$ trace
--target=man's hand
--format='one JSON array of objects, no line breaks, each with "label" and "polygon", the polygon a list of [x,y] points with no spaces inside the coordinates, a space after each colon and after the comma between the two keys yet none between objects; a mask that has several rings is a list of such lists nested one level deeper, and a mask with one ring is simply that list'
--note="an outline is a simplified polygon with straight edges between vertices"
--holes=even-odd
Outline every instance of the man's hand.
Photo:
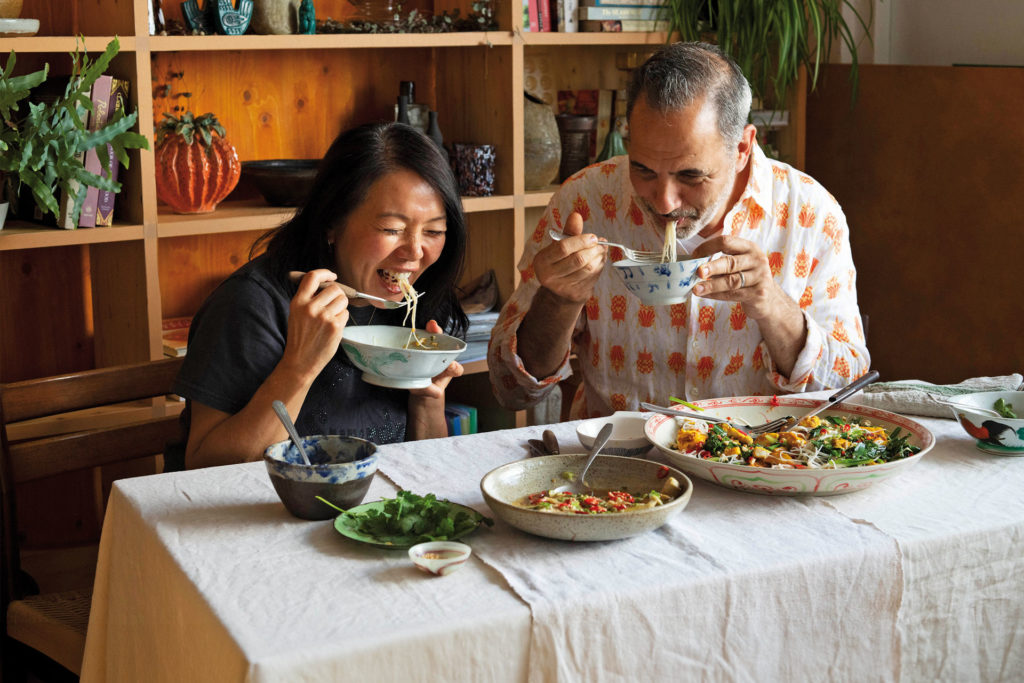
[{"label": "man's hand", "polygon": [[600,275],[606,260],[606,247],[600,246],[596,236],[591,234],[583,235],[583,220],[579,213],[573,212],[564,224],[564,239],[552,243],[537,253],[533,262],[534,270],[540,284],[551,293],[567,302],[579,304],[585,303],[590,297],[595,283]]},{"label": "man's hand", "polygon": [[774,281],[766,254],[753,242],[733,236],[719,235],[701,244],[692,255],[696,257],[707,256],[720,251],[726,256],[709,261],[697,271],[702,280],[694,288],[693,293],[701,297],[719,300],[741,302],[748,317],[759,321],[790,313],[795,303]]},{"label": "man's hand", "polygon": [[733,236],[719,235],[701,244],[694,252],[693,256],[705,256],[721,251],[725,256],[713,260],[700,267],[698,274],[703,280],[694,287],[693,295],[717,300],[741,302],[748,317],[758,322],[760,330],[776,368],[784,375],[789,376],[806,341],[806,326],[800,306],[782,290],[774,279],[765,253],[753,242]]}]

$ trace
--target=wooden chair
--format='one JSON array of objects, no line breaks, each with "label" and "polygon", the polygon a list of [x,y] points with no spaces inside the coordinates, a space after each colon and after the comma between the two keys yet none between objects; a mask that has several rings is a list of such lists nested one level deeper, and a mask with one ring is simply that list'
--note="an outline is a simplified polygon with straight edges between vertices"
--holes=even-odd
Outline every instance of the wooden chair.
[{"label": "wooden chair", "polygon": [[[64,473],[101,467],[163,453],[166,443],[179,439],[180,429],[177,415],[168,413],[161,401],[142,402],[138,407],[115,412],[121,419],[88,419],[74,431],[54,436],[21,438],[9,427],[13,423],[88,409],[166,396],[181,365],[181,357],[92,370],[0,385],[0,503],[3,581],[0,598],[5,627],[3,646],[6,673],[18,673],[12,652],[24,653],[27,645],[76,674],[80,672],[92,589],[32,596],[34,581],[22,571],[15,500],[18,485]],[[85,415],[105,415],[99,410]]]}]

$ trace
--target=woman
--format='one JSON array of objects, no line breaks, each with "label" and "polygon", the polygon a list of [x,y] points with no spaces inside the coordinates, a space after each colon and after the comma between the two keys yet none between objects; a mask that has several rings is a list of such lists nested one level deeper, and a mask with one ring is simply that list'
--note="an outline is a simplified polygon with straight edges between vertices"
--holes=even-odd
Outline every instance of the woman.
[{"label": "woman", "polygon": [[[362,299],[349,299],[333,282],[344,283],[360,291],[398,302],[404,298],[394,276],[405,273],[419,292],[417,328],[463,336],[467,323],[454,291],[464,262],[466,236],[460,198],[451,172],[439,149],[424,134],[409,126],[397,123],[364,125],[345,132],[335,140],[322,161],[307,202],[291,221],[254,243],[253,254],[265,244],[267,250],[234,273],[213,292],[193,319],[187,355],[174,390],[187,399],[183,420],[188,433],[184,464],[189,468],[258,460],[268,444],[288,438],[271,405],[281,399],[302,434],[336,434],[358,436],[379,444],[445,436],[444,391],[451,379],[462,374],[462,366],[455,361],[425,389],[407,391],[374,386],[365,382],[339,346],[348,325],[377,324],[402,325],[406,309],[381,310]],[[296,283],[294,272],[304,273]]]}]

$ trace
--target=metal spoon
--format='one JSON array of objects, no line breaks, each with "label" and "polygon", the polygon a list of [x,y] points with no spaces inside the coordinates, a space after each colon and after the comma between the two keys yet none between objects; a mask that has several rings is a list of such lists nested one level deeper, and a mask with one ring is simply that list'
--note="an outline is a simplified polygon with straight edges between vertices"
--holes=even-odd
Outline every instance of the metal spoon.
[{"label": "metal spoon", "polygon": [[298,450],[307,466],[312,466],[303,446],[301,440],[284,404],[279,400],[275,400],[272,404],[273,409],[286,429],[293,443]]},{"label": "metal spoon", "polygon": [[1005,416],[992,409],[956,402],[945,397],[937,397],[929,395],[932,400],[936,402],[950,407],[956,409],[965,410],[982,413],[991,416],[1005,419]]},{"label": "metal spoon", "polygon": [[586,474],[602,448],[606,445],[612,434],[614,427],[613,423],[608,422],[604,425],[599,432],[589,453],[589,456],[582,470],[578,479],[573,481],[569,484],[558,487],[549,491],[549,493],[561,493],[566,492],[574,494],[585,493],[593,488],[586,483]]},{"label": "metal spoon", "polygon": [[[335,285],[342,289],[348,298],[359,298],[381,303],[383,308],[388,309],[395,309],[405,307],[408,302],[404,300],[402,301],[393,301],[361,292],[349,286],[336,281],[321,282],[318,289],[323,289],[328,286]],[[306,274],[300,271],[290,271],[289,278],[294,282],[298,282]],[[424,294],[424,292],[416,292],[417,299]]]}]

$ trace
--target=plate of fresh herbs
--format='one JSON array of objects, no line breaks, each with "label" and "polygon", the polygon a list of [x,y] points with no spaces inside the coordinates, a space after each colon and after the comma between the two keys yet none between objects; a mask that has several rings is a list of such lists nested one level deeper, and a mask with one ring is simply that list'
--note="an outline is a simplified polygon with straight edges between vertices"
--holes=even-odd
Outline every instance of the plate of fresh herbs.
[{"label": "plate of fresh herbs", "polygon": [[493,521],[470,507],[438,498],[434,494],[418,495],[409,491],[400,490],[395,497],[362,504],[349,509],[336,517],[334,526],[339,533],[353,540],[378,547],[394,549],[406,549],[418,543],[432,541],[457,540],[475,531],[482,523],[491,526]]}]

